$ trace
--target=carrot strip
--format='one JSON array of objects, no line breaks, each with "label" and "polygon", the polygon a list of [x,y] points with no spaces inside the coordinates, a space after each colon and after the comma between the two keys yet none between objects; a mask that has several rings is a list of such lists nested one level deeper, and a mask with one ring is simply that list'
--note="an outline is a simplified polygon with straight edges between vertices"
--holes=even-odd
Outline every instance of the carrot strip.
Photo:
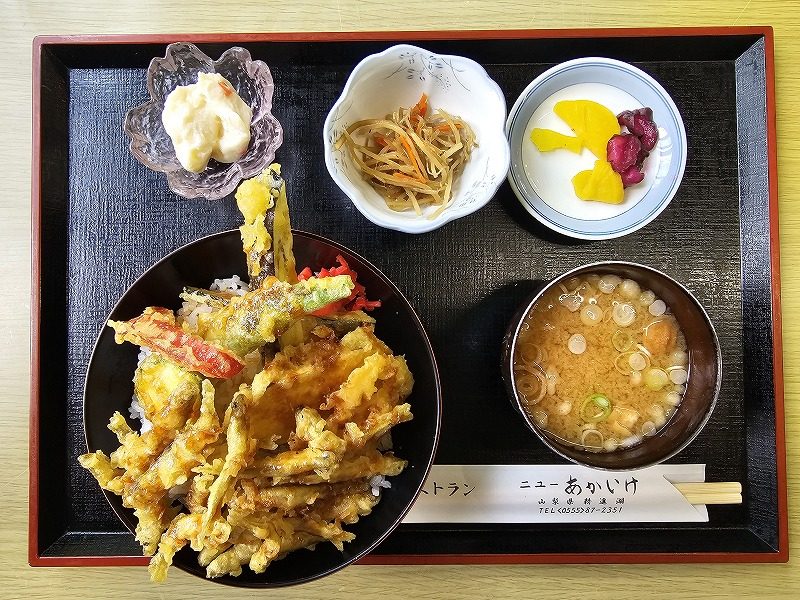
[{"label": "carrot strip", "polygon": [[413,149],[410,142],[407,141],[405,137],[401,137],[401,142],[408,155],[410,160],[418,175],[418,180],[421,182],[427,182],[427,178],[423,176],[422,171],[422,167],[419,159]]},{"label": "carrot strip", "polygon": [[419,116],[422,118],[424,118],[427,112],[427,104],[428,98],[427,94],[423,93],[420,99],[416,105],[412,108],[411,113]]},{"label": "carrot strip", "polygon": [[433,218],[453,202],[452,194],[455,179],[468,160],[476,142],[474,133],[468,124],[440,109],[432,110],[426,94],[422,94],[418,102],[410,108],[400,107],[381,119],[365,119],[350,124],[334,144],[337,150],[344,146],[360,172],[385,201],[389,209],[400,211],[412,210],[420,216],[423,209],[433,205],[437,210],[429,211],[425,218]]}]

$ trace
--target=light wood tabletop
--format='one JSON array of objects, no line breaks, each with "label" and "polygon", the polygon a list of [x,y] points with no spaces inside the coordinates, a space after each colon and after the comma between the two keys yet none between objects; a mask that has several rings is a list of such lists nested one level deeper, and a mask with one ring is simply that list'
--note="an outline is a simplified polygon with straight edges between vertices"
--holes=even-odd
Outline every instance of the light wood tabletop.
[{"label": "light wood tabletop", "polygon": [[0,194],[0,272],[8,293],[10,283],[19,287],[19,307],[9,297],[0,312],[0,330],[7,339],[0,363],[2,426],[2,494],[0,526],[0,598],[120,598],[247,597],[249,593],[202,582],[174,569],[165,585],[150,584],[145,568],[30,568],[27,563],[29,348],[31,93],[31,43],[37,34],[236,32],[455,29],[485,29],[773,25],[775,38],[786,421],[791,557],[790,564],[574,566],[353,566],[323,580],[295,588],[263,593],[267,597],[297,598],[382,597],[447,598],[473,597],[488,598],[534,597],[541,598],[717,598],[728,597],[777,598],[800,597],[800,524],[791,515],[800,503],[800,321],[800,236],[800,72],[795,61],[800,59],[800,2],[745,0],[632,2],[628,0],[565,0],[554,2],[499,0],[407,0],[401,4],[344,0],[314,0],[223,2],[159,0],[54,2],[47,0],[0,0],[1,61],[6,91],[0,96],[1,152],[5,173],[4,193]]}]

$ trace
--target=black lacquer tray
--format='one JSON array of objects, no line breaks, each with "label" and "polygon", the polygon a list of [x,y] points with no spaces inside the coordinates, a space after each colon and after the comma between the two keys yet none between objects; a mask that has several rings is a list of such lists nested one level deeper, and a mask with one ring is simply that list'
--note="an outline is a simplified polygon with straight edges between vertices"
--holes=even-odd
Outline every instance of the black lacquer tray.
[{"label": "black lacquer tray", "polygon": [[[86,449],[82,424],[82,387],[92,346],[109,310],[138,275],[170,251],[201,236],[236,227],[241,219],[233,201],[182,200],[168,190],[164,177],[143,167],[132,158],[121,126],[125,111],[146,99],[145,70],[152,57],[162,56],[169,41],[193,41],[212,58],[239,44],[270,66],[275,80],[274,113],[284,126],[285,140],[277,155],[288,181],[293,226],[331,238],[363,255],[381,269],[414,304],[431,338],[442,375],[445,402],[437,464],[551,464],[559,460],[533,438],[507,402],[499,371],[500,344],[508,320],[536,283],[583,263],[612,258],[650,264],[683,282],[705,306],[719,333],[725,367],[723,386],[714,415],[698,439],[671,462],[706,463],[708,481],[742,481],[744,504],[709,508],[710,523],[551,525],[421,524],[401,526],[362,563],[483,562],[575,562],[786,561],[788,556],[780,318],[772,30],[753,28],[239,35],[48,37],[34,41],[33,271],[30,532],[29,561],[36,565],[143,564],[138,545],[112,512],[94,480],[75,460]],[[654,76],[670,93],[684,118],[688,139],[688,160],[682,186],[666,211],[644,229],[620,239],[586,244],[559,237],[540,226],[522,209],[507,183],[485,209],[418,237],[382,229],[364,219],[329,177],[323,165],[322,124],[353,66],[365,56],[401,41],[479,61],[504,90],[509,107],[532,79],[555,63],[583,56],[605,56],[631,62]]]}]

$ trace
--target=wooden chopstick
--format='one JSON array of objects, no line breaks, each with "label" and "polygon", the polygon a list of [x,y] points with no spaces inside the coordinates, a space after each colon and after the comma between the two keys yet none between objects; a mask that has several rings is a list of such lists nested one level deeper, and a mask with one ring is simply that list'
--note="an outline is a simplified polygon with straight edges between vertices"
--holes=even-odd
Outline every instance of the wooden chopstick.
[{"label": "wooden chopstick", "polygon": [[674,487],[692,504],[742,504],[742,487],[740,482],[691,482],[689,483],[673,483]]}]

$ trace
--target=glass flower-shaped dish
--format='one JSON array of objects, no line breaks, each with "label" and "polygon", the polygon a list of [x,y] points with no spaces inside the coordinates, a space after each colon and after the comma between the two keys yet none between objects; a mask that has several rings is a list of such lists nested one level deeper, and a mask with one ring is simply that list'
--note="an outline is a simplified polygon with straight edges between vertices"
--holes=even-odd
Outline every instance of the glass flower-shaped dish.
[{"label": "glass flower-shaped dish", "polygon": [[[230,48],[215,62],[191,43],[173,43],[168,46],[165,57],[152,59],[147,72],[147,85],[151,100],[129,110],[124,121],[124,129],[130,140],[131,151],[136,159],[153,170],[165,173],[170,189],[179,195],[188,198],[204,197],[210,200],[222,198],[231,193],[241,180],[256,175],[272,162],[276,151],[283,141],[282,126],[271,113],[274,84],[270,70],[264,62],[252,59],[248,51],[240,47]],[[193,173],[183,168],[177,158],[173,144],[163,125],[162,114],[167,96],[178,86],[196,83],[200,72],[220,74],[229,81],[242,99],[252,108],[251,139],[247,151],[234,163],[221,163],[212,159],[203,172]]]}]

